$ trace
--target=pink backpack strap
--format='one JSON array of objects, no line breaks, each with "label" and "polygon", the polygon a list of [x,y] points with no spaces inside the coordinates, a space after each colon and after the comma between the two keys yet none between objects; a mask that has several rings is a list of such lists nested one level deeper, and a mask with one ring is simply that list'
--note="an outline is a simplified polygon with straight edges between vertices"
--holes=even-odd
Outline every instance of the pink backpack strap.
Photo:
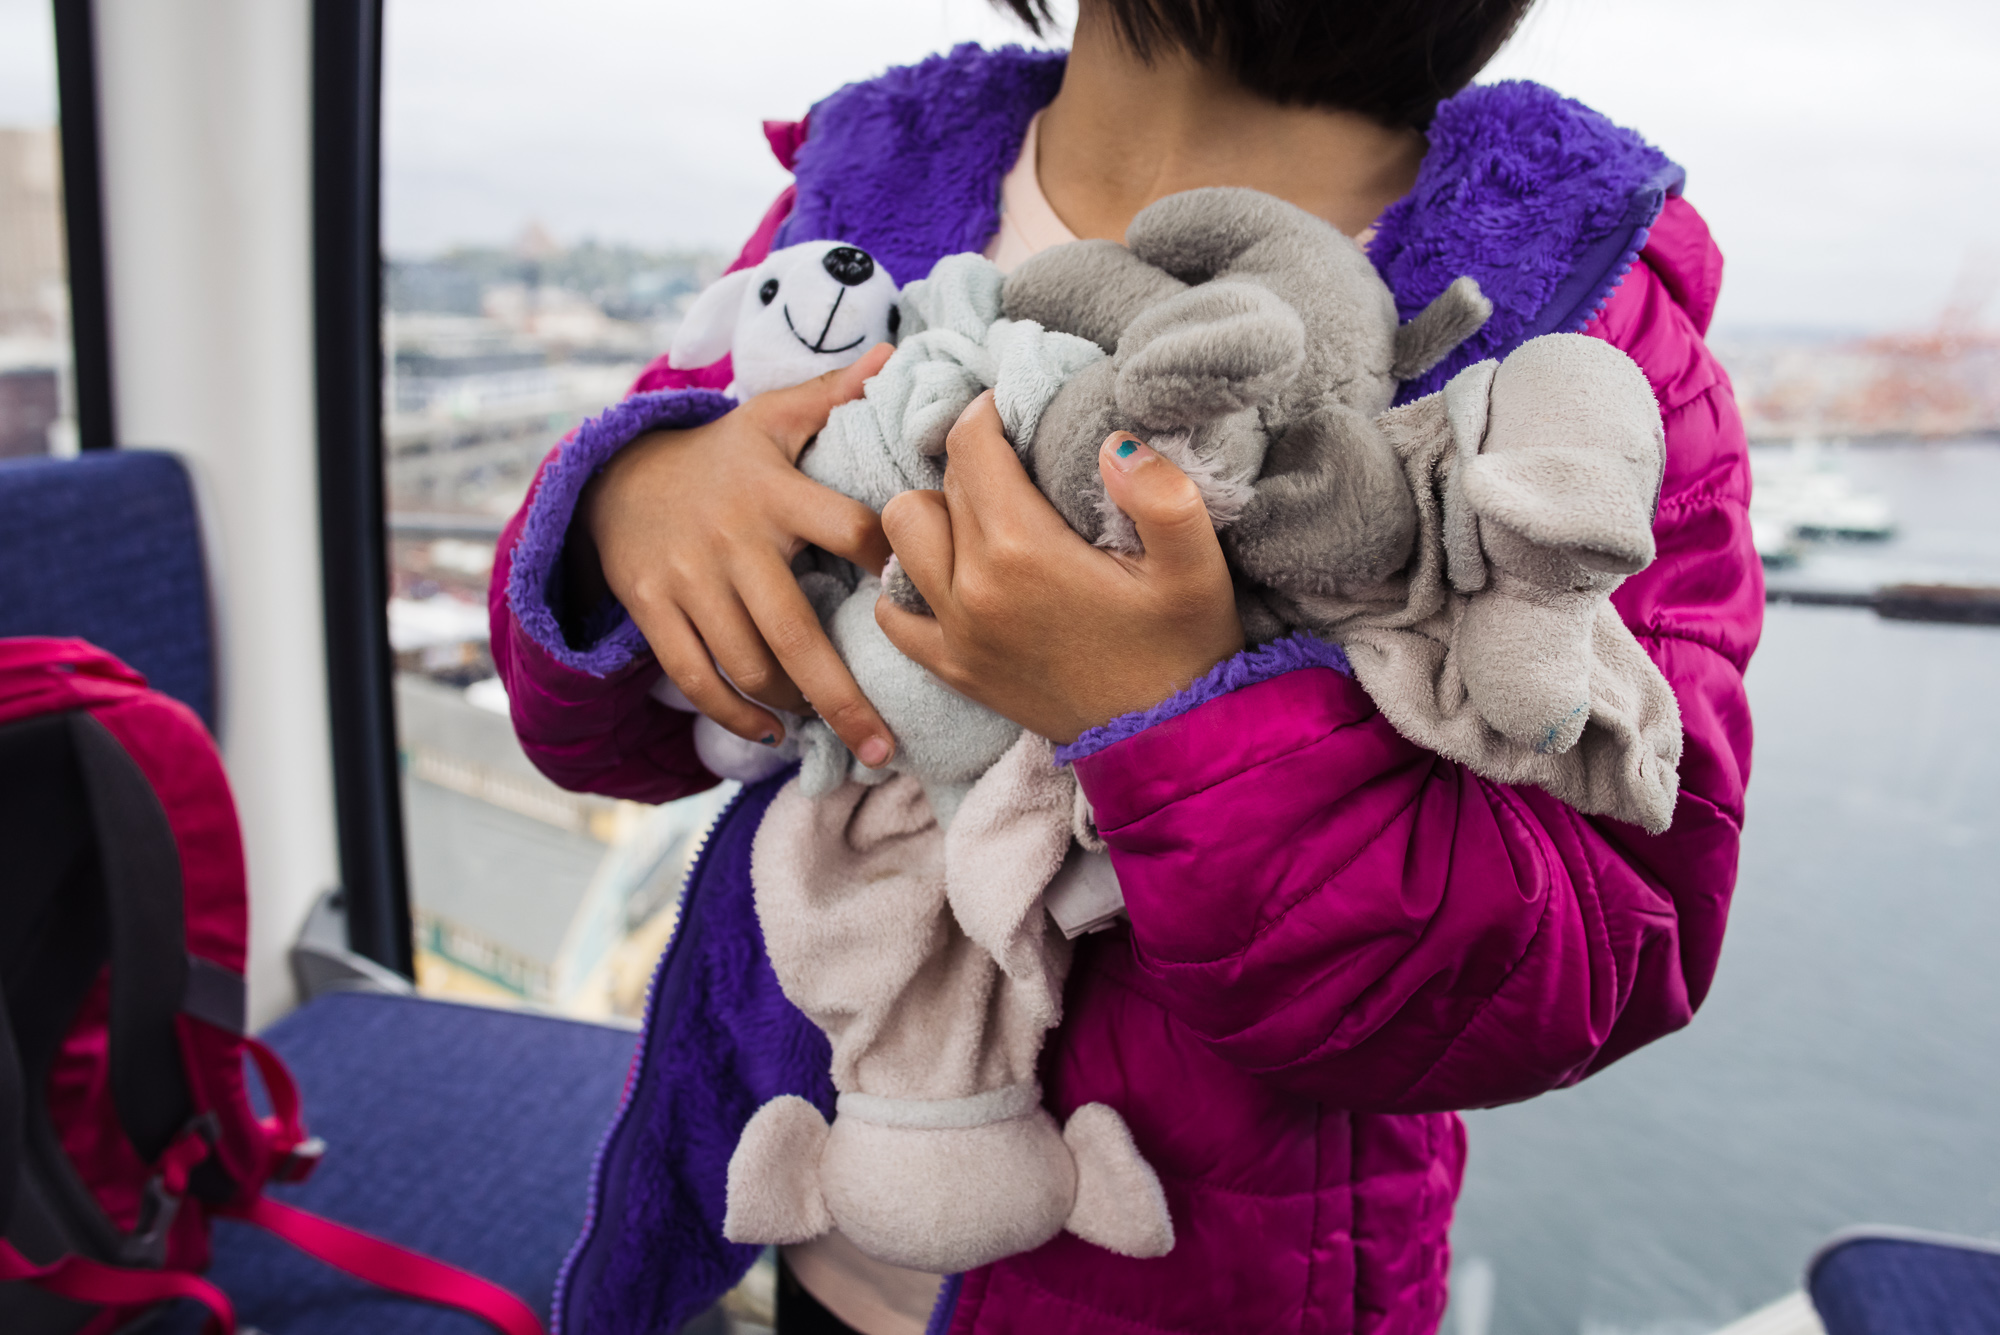
[{"label": "pink backpack strap", "polygon": [[487,1322],[505,1335],[545,1335],[540,1320],[524,1302],[508,1290],[461,1269],[259,1194],[242,1205],[227,1207],[218,1213],[255,1223],[316,1258],[381,1288],[469,1313]]},{"label": "pink backpack strap", "polygon": [[222,1335],[235,1335],[236,1323],[232,1304],[222,1290],[202,1278],[183,1271],[120,1268],[72,1254],[45,1265],[34,1264],[5,1242],[0,1240],[0,1281],[27,1281],[48,1292],[83,1303],[105,1307],[140,1309],[172,1299],[187,1298],[205,1305],[211,1313],[210,1330],[219,1329]]},{"label": "pink backpack strap", "polygon": [[[504,1335],[543,1335],[543,1327],[534,1312],[512,1292],[467,1271],[263,1195],[260,1190],[216,1213],[254,1223],[329,1265],[389,1291],[463,1311],[489,1323]],[[269,1175],[280,1181],[302,1181],[316,1164],[322,1145],[306,1131],[297,1085],[281,1058],[260,1040],[245,1035],[244,1046],[255,1063],[270,1100],[273,1114],[262,1121],[271,1154]]]}]

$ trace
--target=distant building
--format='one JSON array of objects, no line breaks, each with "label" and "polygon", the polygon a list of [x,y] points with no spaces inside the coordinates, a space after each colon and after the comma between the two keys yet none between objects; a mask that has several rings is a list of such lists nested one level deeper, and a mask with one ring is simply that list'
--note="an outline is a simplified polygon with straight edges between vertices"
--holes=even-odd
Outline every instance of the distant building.
[{"label": "distant building", "polygon": [[1838,338],[1799,336],[1719,336],[1713,345],[1731,375],[1750,439],[1907,437],[1950,438],[2000,431],[2000,336],[1968,329],[1915,335]]},{"label": "distant building", "polygon": [[58,338],[64,333],[64,254],[61,231],[61,196],[56,133],[51,127],[0,129],[0,336]]},{"label": "distant building", "polygon": [[0,458],[49,453],[53,431],[60,432],[68,358],[67,292],[61,219],[61,191],[56,132],[50,127],[0,129]]}]

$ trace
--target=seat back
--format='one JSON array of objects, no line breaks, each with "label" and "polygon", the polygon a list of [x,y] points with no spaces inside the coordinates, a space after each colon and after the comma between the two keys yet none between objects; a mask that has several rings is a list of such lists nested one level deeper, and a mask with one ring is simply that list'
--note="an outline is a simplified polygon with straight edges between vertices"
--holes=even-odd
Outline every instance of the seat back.
[{"label": "seat back", "polygon": [[75,458],[0,460],[0,637],[38,636],[85,639],[139,669],[153,687],[191,707],[213,734],[216,720],[213,630],[198,521],[189,476],[179,459],[159,451],[91,452]]},{"label": "seat back", "polygon": [[1807,1266],[1806,1287],[1828,1335],[1995,1335],[2000,1332],[2000,1245],[1988,1240],[1881,1227],[1850,1230],[1834,1237],[1820,1249]]}]

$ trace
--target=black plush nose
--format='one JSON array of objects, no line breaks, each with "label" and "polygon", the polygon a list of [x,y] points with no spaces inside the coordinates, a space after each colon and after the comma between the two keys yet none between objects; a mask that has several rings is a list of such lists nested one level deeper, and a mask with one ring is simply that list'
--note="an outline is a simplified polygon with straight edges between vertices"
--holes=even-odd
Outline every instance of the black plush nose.
[{"label": "black plush nose", "polygon": [[867,281],[874,273],[874,262],[868,254],[858,248],[844,246],[831,249],[824,257],[822,263],[827,272],[838,282],[847,286],[857,286]]}]

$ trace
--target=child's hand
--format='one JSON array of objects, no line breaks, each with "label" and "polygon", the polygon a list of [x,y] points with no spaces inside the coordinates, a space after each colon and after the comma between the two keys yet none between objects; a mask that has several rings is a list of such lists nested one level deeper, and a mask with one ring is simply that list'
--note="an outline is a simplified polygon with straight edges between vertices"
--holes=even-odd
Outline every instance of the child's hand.
[{"label": "child's hand", "polygon": [[1134,559],[1095,548],[1074,533],[1031,482],[1003,432],[990,393],[975,401],[950,432],[944,490],[904,492],[886,507],[881,521],[900,562],[936,614],[934,619],[878,601],[876,618],[894,645],[958,692],[1045,737],[1067,743],[1091,727],[1164,700],[1243,647],[1243,639],[1226,562],[1198,491],[1176,466],[1125,432],[1106,439],[1098,460],[1109,496],[1133,519],[1146,551]]},{"label": "child's hand", "polygon": [[876,571],[890,554],[875,513],[797,472],[795,460],[835,407],[860,395],[862,382],[878,371],[891,349],[884,343],[854,365],[793,388],[760,395],[702,428],[652,432],[620,450],[586,489],[579,505],[605,583],[633,618],[669,677],[698,709],[729,730],[752,740],[780,740],[783,730],[777,718],[742,698],[716,670],[717,662],[743,693],[776,708],[805,713],[809,703],[865,763],[879,766],[893,754],[893,738],[830,644],[788,564],[807,543],[813,544]]}]

